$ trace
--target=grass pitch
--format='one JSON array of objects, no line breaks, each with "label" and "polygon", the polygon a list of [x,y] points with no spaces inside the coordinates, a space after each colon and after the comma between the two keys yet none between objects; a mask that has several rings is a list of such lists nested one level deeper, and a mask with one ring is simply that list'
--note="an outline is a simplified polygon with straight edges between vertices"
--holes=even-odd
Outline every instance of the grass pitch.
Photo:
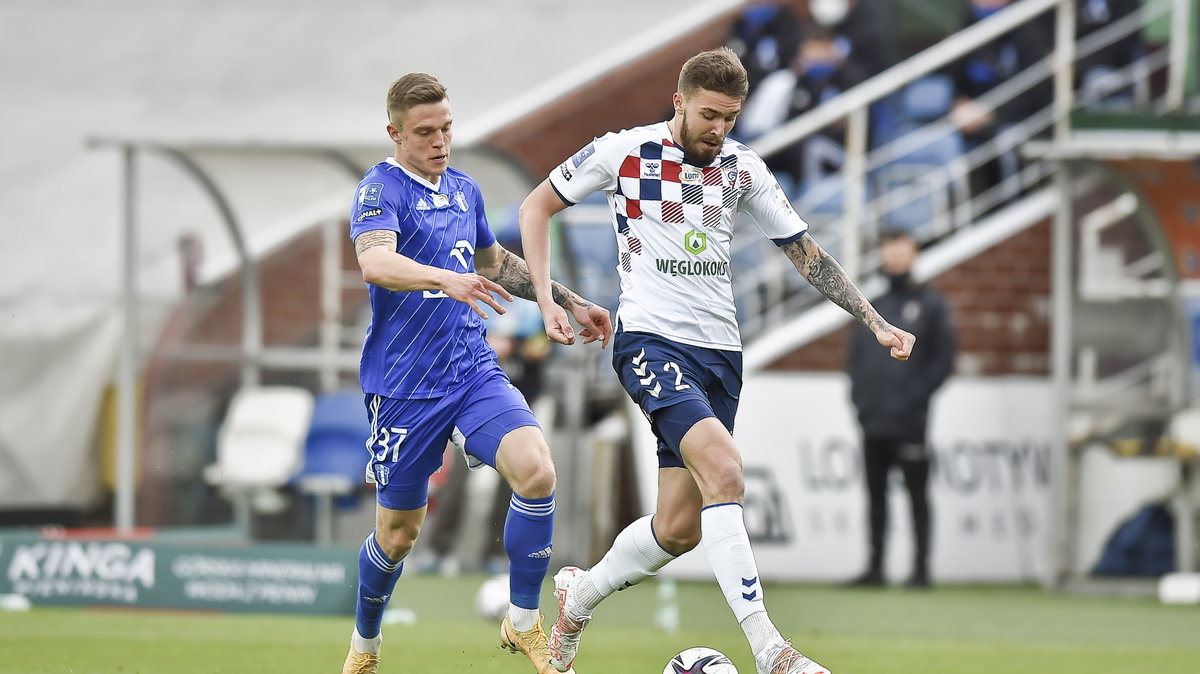
[{"label": "grass pitch", "polygon": [[[1200,607],[1165,607],[1153,601],[1055,595],[1024,587],[939,587],[929,592],[850,590],[819,586],[767,586],[766,597],[774,620],[794,643],[838,674],[960,674],[1005,672],[1075,674],[1115,671],[1125,674],[1194,674],[1200,671]],[[183,613],[101,609],[37,608],[27,613],[0,613],[0,674],[334,674],[340,671],[353,619],[349,618]],[[609,598],[588,630],[575,666],[579,674],[658,674],[671,656],[686,647],[703,644],[728,653],[743,674],[754,674],[752,657],[714,583],[680,583],[680,630],[668,634],[653,627],[657,595],[653,582]],[[382,674],[470,672],[529,674],[528,661],[498,649],[497,626],[476,618],[471,605],[482,576],[448,579],[407,575],[398,584],[392,604],[416,610],[416,625],[385,625]],[[548,592],[543,603],[553,614],[554,606]]]}]

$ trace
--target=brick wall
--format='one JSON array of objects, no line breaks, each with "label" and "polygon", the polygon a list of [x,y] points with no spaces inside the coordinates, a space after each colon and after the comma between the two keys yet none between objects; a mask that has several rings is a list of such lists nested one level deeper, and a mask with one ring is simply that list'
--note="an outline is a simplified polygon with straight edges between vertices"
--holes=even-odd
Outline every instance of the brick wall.
[{"label": "brick wall", "polygon": [[[320,231],[312,230],[301,235],[271,255],[259,261],[258,271],[262,302],[263,340],[265,346],[290,346],[314,344],[321,315],[320,296],[321,236]],[[236,272],[223,282],[196,291],[174,312],[155,350],[156,354],[167,348],[191,345],[217,345],[237,347],[241,345],[243,300],[241,278]],[[193,386],[218,383],[238,374],[237,364],[192,363],[176,360],[156,358],[151,357],[148,386],[172,388],[176,386]],[[367,298],[365,290],[355,288],[342,291],[343,316],[350,316],[363,307]],[[351,246],[342,244],[342,269],[351,272],[358,272]]]}]

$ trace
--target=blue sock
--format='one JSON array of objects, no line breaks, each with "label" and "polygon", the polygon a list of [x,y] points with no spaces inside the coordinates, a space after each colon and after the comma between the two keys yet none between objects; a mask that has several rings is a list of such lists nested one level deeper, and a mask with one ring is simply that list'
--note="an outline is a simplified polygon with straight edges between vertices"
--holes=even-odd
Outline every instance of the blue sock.
[{"label": "blue sock", "polygon": [[542,584],[547,573],[550,561],[555,504],[553,494],[543,498],[522,498],[513,493],[505,524],[504,533],[504,545],[510,561],[510,600],[512,604],[524,609],[538,609]]},{"label": "blue sock", "polygon": [[360,636],[366,639],[373,639],[380,634],[383,613],[387,605],[396,582],[402,573],[403,561],[393,561],[383,551],[377,541],[373,530],[365,541],[359,553],[359,574],[358,599],[356,613],[356,627]]}]

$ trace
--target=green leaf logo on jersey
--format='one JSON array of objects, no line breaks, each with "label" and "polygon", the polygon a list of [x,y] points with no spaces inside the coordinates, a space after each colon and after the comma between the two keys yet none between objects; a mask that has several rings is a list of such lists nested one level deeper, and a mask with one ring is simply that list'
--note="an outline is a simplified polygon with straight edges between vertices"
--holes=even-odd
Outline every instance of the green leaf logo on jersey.
[{"label": "green leaf logo on jersey", "polygon": [[690,253],[694,255],[699,255],[707,250],[707,234],[696,230],[692,230],[685,235],[684,240],[685,249]]}]

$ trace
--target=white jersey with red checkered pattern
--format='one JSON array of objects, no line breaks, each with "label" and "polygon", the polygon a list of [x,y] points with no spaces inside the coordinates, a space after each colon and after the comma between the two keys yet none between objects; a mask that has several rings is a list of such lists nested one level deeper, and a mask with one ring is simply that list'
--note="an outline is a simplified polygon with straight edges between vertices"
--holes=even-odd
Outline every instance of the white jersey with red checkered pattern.
[{"label": "white jersey with red checkered pattern", "polygon": [[737,141],[726,140],[717,158],[706,167],[687,164],[682,149],[674,143],[667,122],[610,133],[593,141],[549,173],[549,182],[565,202],[573,205],[597,190],[606,193],[617,235],[621,289],[618,313],[621,329],[656,334],[684,344],[727,350],[741,350],[730,272],[730,245],[737,212],[747,214],[768,237],[781,244],[794,240],[807,231],[807,224],[796,214],[778,183],[757,154]]}]

